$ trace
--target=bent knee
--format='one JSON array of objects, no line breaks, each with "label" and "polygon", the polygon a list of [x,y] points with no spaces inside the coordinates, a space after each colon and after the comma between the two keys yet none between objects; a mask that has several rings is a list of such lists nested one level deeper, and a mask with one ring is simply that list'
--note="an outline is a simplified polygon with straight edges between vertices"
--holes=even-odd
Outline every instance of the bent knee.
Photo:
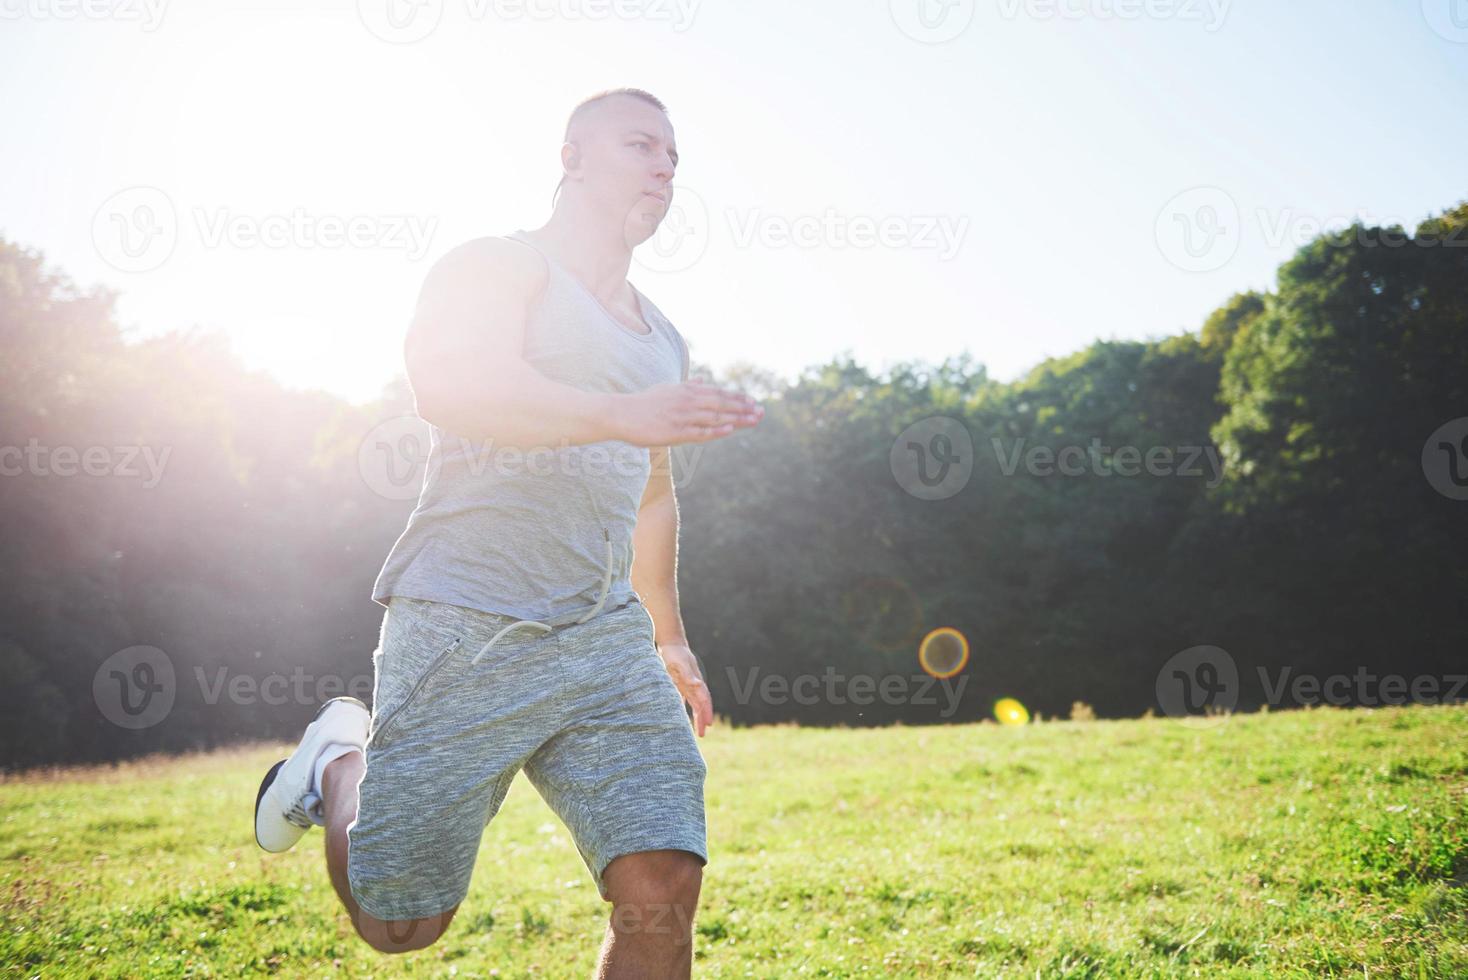
[{"label": "bent knee", "polygon": [[616,905],[670,906],[691,907],[697,903],[702,881],[702,861],[695,855],[687,851],[665,850],[623,855],[609,864],[604,873],[609,901]]},{"label": "bent knee", "polygon": [[459,906],[455,907],[437,915],[422,918],[402,920],[381,920],[360,911],[356,926],[358,934],[374,949],[385,954],[401,954],[425,948],[431,945],[445,934]]}]

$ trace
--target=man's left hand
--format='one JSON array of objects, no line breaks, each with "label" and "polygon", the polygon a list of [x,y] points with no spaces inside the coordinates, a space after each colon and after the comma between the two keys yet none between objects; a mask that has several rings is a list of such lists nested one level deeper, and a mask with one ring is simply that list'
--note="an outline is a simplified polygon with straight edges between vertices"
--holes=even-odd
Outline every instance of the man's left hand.
[{"label": "man's left hand", "polygon": [[711,697],[694,655],[686,642],[658,644],[657,649],[672,680],[693,714],[693,723],[698,736],[703,737],[707,726],[713,723],[713,713]]}]

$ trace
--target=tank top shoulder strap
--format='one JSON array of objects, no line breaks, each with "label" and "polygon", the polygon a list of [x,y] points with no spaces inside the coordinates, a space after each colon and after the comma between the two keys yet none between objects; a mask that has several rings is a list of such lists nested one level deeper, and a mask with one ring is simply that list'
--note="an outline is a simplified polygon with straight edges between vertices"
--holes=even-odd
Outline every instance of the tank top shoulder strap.
[{"label": "tank top shoulder strap", "polygon": [[[595,304],[595,308],[600,314],[610,318],[601,304],[556,260],[532,242],[522,230],[517,230],[503,237],[520,242],[540,255],[545,262],[549,271],[547,294],[553,289],[569,291],[578,303]],[[629,283],[652,335],[656,335],[677,348],[682,346],[682,341],[665,316],[636,286]],[[630,335],[636,336],[633,332],[622,327]],[[642,335],[644,340],[651,339],[649,335]]]},{"label": "tank top shoulder strap", "polygon": [[516,241],[539,255],[547,267],[548,275],[547,284],[560,273],[557,263],[550,258],[544,251],[528,239],[522,232],[517,230],[503,236],[506,239]]},{"label": "tank top shoulder strap", "polygon": [[555,291],[568,293],[572,300],[578,303],[596,303],[594,299],[580,282],[573,277],[558,261],[537,245],[521,230],[517,230],[503,237],[519,242],[539,255],[545,263],[548,270],[548,277],[545,295]]}]

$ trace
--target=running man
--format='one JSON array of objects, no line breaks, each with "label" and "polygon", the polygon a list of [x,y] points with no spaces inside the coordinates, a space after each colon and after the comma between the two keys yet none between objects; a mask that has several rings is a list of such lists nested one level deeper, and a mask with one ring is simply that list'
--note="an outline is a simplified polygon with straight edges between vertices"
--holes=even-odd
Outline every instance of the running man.
[{"label": "running man", "polygon": [[266,851],[288,850],[313,823],[325,827],[327,864],[333,885],[363,939],[383,953],[422,949],[443,935],[468,889],[482,834],[521,769],[568,829],[610,912],[597,977],[689,976],[692,922],[707,858],[703,794],[706,769],[696,741],[713,719],[711,699],[685,635],[675,587],[678,515],[668,457],[670,445],[711,441],[757,424],[763,409],[740,393],[689,380],[689,348],[666,316],[626,279],[633,248],[652,235],[670,206],[678,151],[664,105],[641,89],[618,89],[589,98],[572,111],[561,152],[564,175],[548,222],[536,231],[472,240],[451,251],[429,270],[404,350],[418,414],[430,424],[430,454],[419,501],[374,585],[373,599],[387,608],[374,658],[374,705],[343,697],[324,704],[293,754],[270,770],[256,795],[256,838]]}]

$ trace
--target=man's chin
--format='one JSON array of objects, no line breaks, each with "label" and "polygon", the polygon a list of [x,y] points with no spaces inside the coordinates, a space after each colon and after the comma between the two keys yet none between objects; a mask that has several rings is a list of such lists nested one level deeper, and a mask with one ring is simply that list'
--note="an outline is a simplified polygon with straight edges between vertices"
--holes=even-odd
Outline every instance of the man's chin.
[{"label": "man's chin", "polygon": [[647,199],[655,205],[652,209],[639,207],[630,214],[624,224],[624,236],[629,246],[634,248],[654,236],[664,216],[664,210],[654,201]]}]

